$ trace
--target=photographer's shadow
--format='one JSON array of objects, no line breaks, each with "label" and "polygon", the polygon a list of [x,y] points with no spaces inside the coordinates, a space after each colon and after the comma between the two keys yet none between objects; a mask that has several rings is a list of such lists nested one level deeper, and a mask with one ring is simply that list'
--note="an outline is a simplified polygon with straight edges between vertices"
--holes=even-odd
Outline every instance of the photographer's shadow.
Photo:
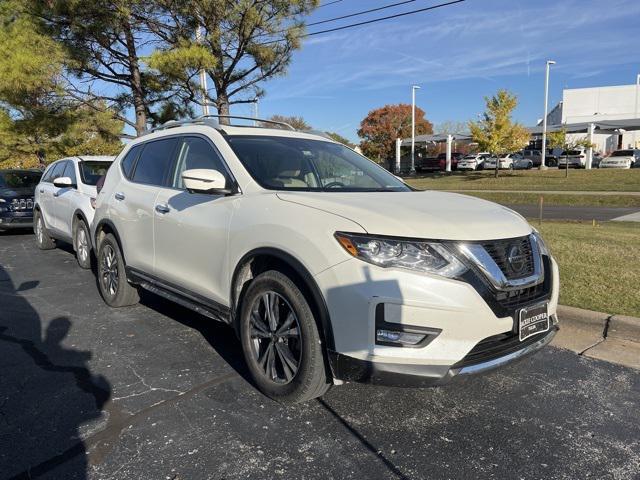
[{"label": "photographer's shadow", "polygon": [[25,282],[17,289],[13,284],[10,274],[0,266],[0,395],[0,470],[2,478],[37,478],[43,476],[70,479],[83,479],[87,477],[87,454],[85,444],[82,440],[82,427],[103,418],[102,410],[111,395],[110,385],[104,377],[92,375],[87,365],[92,353],[67,347],[62,344],[74,325],[68,317],[60,316],[47,322],[42,340],[42,330],[46,321],[20,292],[36,288],[39,282]]}]

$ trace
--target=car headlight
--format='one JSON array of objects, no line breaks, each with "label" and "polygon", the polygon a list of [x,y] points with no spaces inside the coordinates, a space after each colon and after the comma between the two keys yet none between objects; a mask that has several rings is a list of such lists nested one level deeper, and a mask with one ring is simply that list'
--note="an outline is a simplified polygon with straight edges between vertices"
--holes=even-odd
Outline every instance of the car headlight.
[{"label": "car headlight", "polygon": [[386,268],[393,267],[405,268],[416,271],[440,275],[450,278],[457,277],[468,269],[446,246],[441,243],[431,241],[401,240],[388,237],[380,237],[372,235],[355,234],[340,232],[336,232],[335,236],[338,241],[349,254],[366,262]]}]

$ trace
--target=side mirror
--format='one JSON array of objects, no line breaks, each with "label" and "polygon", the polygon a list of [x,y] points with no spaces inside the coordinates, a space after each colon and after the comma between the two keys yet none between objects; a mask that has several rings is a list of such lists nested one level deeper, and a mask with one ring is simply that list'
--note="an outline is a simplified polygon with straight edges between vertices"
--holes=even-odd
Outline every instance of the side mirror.
[{"label": "side mirror", "polygon": [[232,190],[227,188],[225,176],[219,171],[211,169],[193,169],[189,170],[185,170],[181,175],[185,188],[191,193],[198,193],[219,194],[223,195],[232,193]]},{"label": "side mirror", "polygon": [[60,188],[66,188],[73,187],[74,185],[70,177],[58,177],[60,178],[56,178],[53,182],[54,186]]}]

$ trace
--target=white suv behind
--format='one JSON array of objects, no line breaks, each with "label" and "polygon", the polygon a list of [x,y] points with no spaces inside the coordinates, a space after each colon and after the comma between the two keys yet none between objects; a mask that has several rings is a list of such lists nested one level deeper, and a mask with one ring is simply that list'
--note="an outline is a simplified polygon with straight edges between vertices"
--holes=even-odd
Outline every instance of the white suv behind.
[{"label": "white suv behind", "polygon": [[105,175],[114,158],[109,156],[79,156],[59,160],[48,166],[35,190],[34,207],[34,229],[37,246],[43,250],[55,248],[55,240],[61,240],[72,244],[79,264],[83,268],[88,269],[91,265],[91,251],[90,228],[95,209],[96,185],[101,176]]},{"label": "white suv behind", "polygon": [[258,389],[279,401],[298,402],[322,395],[331,385],[351,381],[398,385],[438,385],[464,375],[481,372],[509,363],[548,344],[557,330],[558,268],[537,232],[518,214],[494,203],[453,193],[416,191],[373,162],[342,145],[317,135],[285,129],[221,125],[211,118],[174,122],[132,141],[116,159],[98,196],[92,236],[98,255],[98,286],[106,303],[117,308],[138,302],[138,288],[144,288],[234,327],[239,337],[246,362]]}]

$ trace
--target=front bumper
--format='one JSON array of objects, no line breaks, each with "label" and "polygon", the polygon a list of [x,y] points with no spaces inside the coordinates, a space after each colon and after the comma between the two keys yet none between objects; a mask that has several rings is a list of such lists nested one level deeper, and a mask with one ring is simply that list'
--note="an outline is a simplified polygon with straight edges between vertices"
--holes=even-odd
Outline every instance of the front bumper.
[{"label": "front bumper", "polygon": [[[329,356],[333,375],[336,379],[397,385],[436,385],[448,382],[454,377],[498,367],[535,351],[548,343],[557,329],[554,321],[553,332],[539,335],[549,340],[538,344],[535,336],[521,343],[513,341],[516,325],[514,320],[520,308],[548,301],[548,313],[556,320],[559,278],[557,265],[551,257],[545,257],[545,282],[534,288],[525,289],[517,299],[497,297],[472,271],[464,281],[420,274],[402,269],[384,269],[352,258],[317,275],[316,281],[322,292],[330,314],[334,344]],[[399,347],[376,342],[377,316],[381,311],[383,322],[401,329],[434,332],[433,337],[419,347]],[[478,354],[478,348],[495,338],[505,338],[505,344],[497,345],[490,355]]]},{"label": "front bumper", "polygon": [[33,211],[23,212],[14,212],[12,211],[8,212],[0,212],[0,230],[17,229],[21,228],[23,229],[32,227],[33,223]]},{"label": "front bumper", "polygon": [[444,385],[468,376],[482,374],[521,360],[543,348],[551,342],[559,328],[555,323],[548,332],[536,336],[519,348],[472,363],[450,366],[385,363],[362,360],[335,352],[329,352],[329,362],[334,376],[344,381],[401,387],[423,387]]}]

